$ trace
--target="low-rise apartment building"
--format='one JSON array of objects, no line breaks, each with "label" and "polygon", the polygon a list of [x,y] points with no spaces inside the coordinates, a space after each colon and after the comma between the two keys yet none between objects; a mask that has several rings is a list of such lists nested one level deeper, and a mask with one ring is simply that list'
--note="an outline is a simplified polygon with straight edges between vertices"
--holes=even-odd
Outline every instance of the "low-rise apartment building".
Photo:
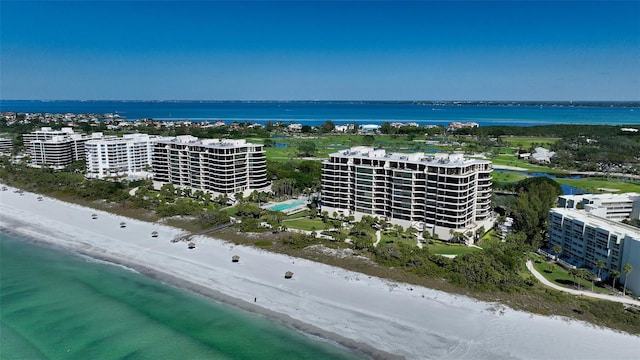
[{"label": "low-rise apartment building", "polygon": [[60,130],[54,130],[49,127],[44,127],[39,130],[27,134],[23,134],[23,140],[28,150],[31,157],[31,161],[30,165],[39,167],[44,166],[48,166],[57,169],[64,168],[77,160],[83,160],[85,156],[85,144],[90,138],[90,137],[75,133],[71,128],[63,128]]},{"label": "low-rise apartment building", "polygon": [[110,177],[125,177],[148,178],[152,177],[151,171],[152,169],[153,148],[156,141],[162,139],[170,139],[157,136],[152,136],[145,134],[127,134],[122,137],[109,136],[104,138],[101,133],[94,133],[91,140],[87,141],[85,145],[86,155],[86,177],[94,179],[102,179]]},{"label": "low-rise apartment building", "polygon": [[567,207],[568,208],[551,208],[549,215],[549,247],[560,246],[562,250],[560,257],[572,265],[591,269],[595,275],[598,271],[597,264],[600,259],[605,265],[600,274],[604,280],[609,276],[612,270],[618,270],[621,274],[620,281],[635,294],[640,294],[640,275],[632,272],[627,277],[623,271],[624,264],[629,264],[636,270],[640,269],[640,229],[599,215],[599,212],[594,212]]},{"label": "low-rise apartment building", "polygon": [[451,238],[450,230],[465,233],[469,231],[474,232],[483,225],[486,230],[492,227],[494,221],[490,206],[492,191],[491,162],[484,160],[465,159],[461,154],[441,154],[427,155],[422,153],[406,154],[391,154],[382,149],[376,149],[372,147],[355,147],[331,154],[322,166],[322,211],[327,211],[330,215],[334,212],[347,216],[352,215],[358,219],[365,215],[374,216],[407,227],[411,226],[419,229],[428,230],[444,239]]},{"label": "low-rise apartment building", "polygon": [[212,139],[199,139],[192,136],[186,135],[170,139],[159,140],[154,144],[153,157],[152,163],[155,181],[221,194],[233,194],[239,192],[248,192],[254,189],[263,189],[269,185],[266,175],[266,159],[263,145],[248,143],[244,140]]}]

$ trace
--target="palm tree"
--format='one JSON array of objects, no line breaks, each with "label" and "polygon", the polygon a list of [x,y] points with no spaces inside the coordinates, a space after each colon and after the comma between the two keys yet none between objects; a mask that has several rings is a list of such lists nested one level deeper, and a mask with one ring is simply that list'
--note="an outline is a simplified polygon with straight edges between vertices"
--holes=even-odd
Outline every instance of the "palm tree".
[{"label": "palm tree", "polygon": [[601,278],[601,271],[605,266],[606,265],[604,261],[602,260],[597,260],[596,262],[596,266],[598,269],[598,273],[597,277],[599,281]]},{"label": "palm tree", "polygon": [[555,256],[556,259],[554,260],[558,261],[559,257],[559,256],[562,252],[563,249],[562,248],[560,245],[556,245],[552,247],[554,248],[553,249]]},{"label": "palm tree", "polygon": [[576,278],[578,274],[578,269],[574,268],[570,268],[568,272],[573,278],[574,280],[574,284],[577,284],[577,282]]},{"label": "palm tree", "polygon": [[[582,279],[589,281],[592,281],[593,279],[593,274],[589,271],[586,269],[579,269],[578,276]],[[581,286],[582,288],[582,282],[580,282]]]},{"label": "palm tree", "polygon": [[613,289],[615,290],[616,283],[616,279],[620,276],[620,271],[619,271],[615,269],[610,272],[612,273],[610,273],[613,278]]},{"label": "palm tree", "polygon": [[623,290],[623,295],[627,296],[626,295],[626,285],[628,277],[628,274],[632,272],[633,268],[632,265],[627,263],[623,267],[623,271],[625,274],[625,280]]}]

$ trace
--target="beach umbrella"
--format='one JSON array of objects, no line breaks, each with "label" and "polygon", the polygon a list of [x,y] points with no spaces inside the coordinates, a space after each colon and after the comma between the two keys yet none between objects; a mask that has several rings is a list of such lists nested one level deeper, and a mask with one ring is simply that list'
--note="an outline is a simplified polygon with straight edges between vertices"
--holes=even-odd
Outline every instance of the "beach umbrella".
[{"label": "beach umbrella", "polygon": [[122,228],[126,227],[126,223],[125,222],[121,222],[120,225],[121,229]]},{"label": "beach umbrella", "polygon": [[239,262],[239,256],[235,255],[232,257],[232,262]]},{"label": "beach umbrella", "polygon": [[291,279],[293,275],[293,272],[289,271],[288,270],[285,274],[285,279]]},{"label": "beach umbrella", "polygon": [[194,249],[196,246],[194,242],[189,242],[188,244],[188,248],[190,249]]},{"label": "beach umbrella", "polygon": [[158,233],[157,231],[153,231],[151,234],[152,237],[158,237]]}]

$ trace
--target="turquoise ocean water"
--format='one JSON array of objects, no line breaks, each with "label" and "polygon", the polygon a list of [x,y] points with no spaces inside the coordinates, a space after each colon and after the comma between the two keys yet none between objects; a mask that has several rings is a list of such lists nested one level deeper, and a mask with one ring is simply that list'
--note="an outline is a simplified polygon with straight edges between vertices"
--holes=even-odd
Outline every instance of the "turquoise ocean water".
[{"label": "turquoise ocean water", "polygon": [[475,121],[481,126],[501,125],[512,126],[527,126],[557,124],[585,124],[640,125],[640,103],[566,103],[562,104],[544,103],[474,104],[462,104],[419,102],[373,102],[359,101],[355,102],[319,101],[298,102],[274,101],[34,101],[0,100],[0,111],[40,113],[70,113],[117,114],[129,120],[149,118],[163,120],[224,121],[228,123],[235,121],[249,121],[263,124],[268,121],[294,122],[311,125],[319,125],[330,119],[338,124],[357,122],[359,124],[379,124],[386,121],[393,122],[416,122],[422,125],[446,125],[454,121]]},{"label": "turquoise ocean water", "polygon": [[0,232],[0,359],[341,359],[357,359],[361,357],[325,342],[314,339],[260,315],[246,312],[185,291],[181,291],[121,267],[93,260],[57,249],[34,244],[12,235]]}]

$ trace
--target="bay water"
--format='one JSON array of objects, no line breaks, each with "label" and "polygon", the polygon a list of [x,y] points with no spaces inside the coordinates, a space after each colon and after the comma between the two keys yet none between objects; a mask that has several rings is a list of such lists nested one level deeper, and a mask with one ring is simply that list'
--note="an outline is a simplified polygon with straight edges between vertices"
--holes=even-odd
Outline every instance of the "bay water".
[{"label": "bay water", "polygon": [[357,359],[362,357],[325,341],[307,336],[276,321],[217,302],[196,294],[180,290],[127,269],[47,246],[43,246],[0,231],[0,359],[281,359]]},{"label": "bay water", "polygon": [[640,106],[638,102],[631,103],[561,104],[548,103],[468,104],[419,102],[323,101],[56,101],[0,100],[0,111],[7,112],[48,113],[73,113],[116,114],[128,120],[146,119],[163,120],[175,120],[241,122],[247,121],[263,124],[269,121],[294,122],[314,126],[320,125],[329,119],[338,124],[352,123],[365,124],[380,124],[384,122],[415,122],[421,125],[447,125],[451,122],[476,122],[481,126],[501,125],[506,126],[520,126],[577,124],[640,125]]}]

